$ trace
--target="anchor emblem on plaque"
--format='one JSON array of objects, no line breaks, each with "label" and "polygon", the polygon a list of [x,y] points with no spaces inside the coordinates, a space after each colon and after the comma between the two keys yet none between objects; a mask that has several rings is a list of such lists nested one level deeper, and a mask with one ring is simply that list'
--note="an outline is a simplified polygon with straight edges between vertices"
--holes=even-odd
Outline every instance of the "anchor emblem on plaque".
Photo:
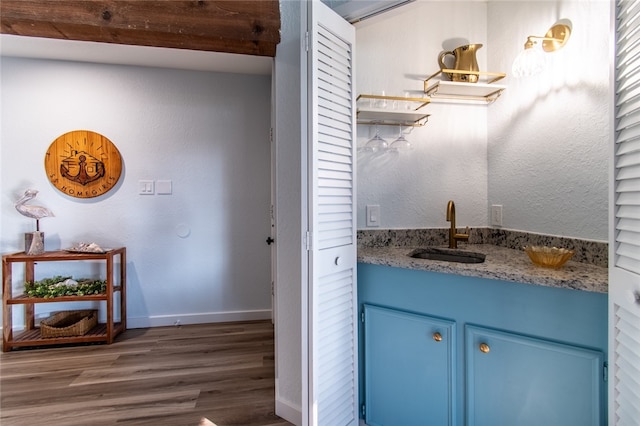
[{"label": "anchor emblem on plaque", "polygon": [[73,130],[58,137],[50,145],[45,155],[45,169],[48,179],[55,188],[67,195],[76,198],[91,198],[103,195],[113,189],[120,179],[122,168],[122,158],[116,146],[106,137],[98,133],[86,130]]},{"label": "anchor emblem on plaque", "polygon": [[84,186],[90,183],[98,180],[105,176],[105,167],[103,162],[92,156],[84,151],[74,151],[72,155],[63,159],[60,165],[60,174],[67,179],[80,184]]}]

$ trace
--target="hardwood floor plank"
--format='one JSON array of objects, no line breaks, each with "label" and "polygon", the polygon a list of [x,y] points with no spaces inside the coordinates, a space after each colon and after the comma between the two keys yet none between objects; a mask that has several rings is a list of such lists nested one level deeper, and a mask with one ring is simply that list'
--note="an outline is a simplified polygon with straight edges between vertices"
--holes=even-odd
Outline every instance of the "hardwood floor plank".
[{"label": "hardwood floor plank", "polygon": [[21,349],[0,354],[0,424],[5,425],[45,424],[56,426],[93,425],[198,425],[203,417],[220,426],[291,426],[275,415],[273,325],[268,321],[247,322],[158,328],[126,331],[111,345],[64,346],[30,350]]},{"label": "hardwood floor plank", "polygon": [[0,374],[3,380],[8,380],[15,377],[25,379],[25,371],[28,371],[28,378],[34,378],[39,375],[49,375],[56,371],[61,371],[68,372],[72,369],[82,371],[82,370],[100,365],[108,366],[114,363],[120,357],[117,355],[100,355],[89,358],[85,357],[72,357],[63,361],[52,359],[43,364],[42,359],[38,360],[32,360],[28,362],[13,362],[11,363],[4,359],[0,370]]},{"label": "hardwood floor plank", "polygon": [[65,402],[59,401],[43,403],[36,408],[30,407],[3,408],[3,419],[22,418],[28,415],[39,415],[43,418],[63,414],[67,416],[71,413],[84,412],[84,416],[100,414],[102,420],[107,412],[125,410],[133,407],[136,411],[143,407],[147,410],[160,408],[163,412],[174,413],[177,408],[186,406],[190,408],[194,408],[200,392],[197,388],[189,390],[164,391],[132,396],[133,395],[94,399],[89,404],[85,401],[79,402],[69,397]]},{"label": "hardwood floor plank", "polygon": [[[119,382],[126,382],[161,377],[191,376],[212,375],[219,371],[230,369],[229,365],[220,365],[220,366],[188,368],[182,368],[178,369],[169,367],[149,369],[144,370],[137,368],[86,370],[75,380],[71,384],[71,386],[80,386],[90,384],[101,384]],[[245,363],[240,364],[234,363],[233,368],[236,370],[243,368],[250,368],[260,366],[261,362]]]}]

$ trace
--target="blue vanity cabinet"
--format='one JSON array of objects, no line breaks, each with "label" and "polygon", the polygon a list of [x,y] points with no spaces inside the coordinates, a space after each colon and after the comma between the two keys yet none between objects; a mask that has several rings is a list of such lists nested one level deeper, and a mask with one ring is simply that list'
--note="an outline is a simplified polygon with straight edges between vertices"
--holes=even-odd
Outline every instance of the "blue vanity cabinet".
[{"label": "blue vanity cabinet", "polygon": [[364,379],[366,395],[363,410],[368,426],[389,426],[426,424],[445,426],[454,424],[455,410],[454,388],[455,380],[455,323],[447,320],[391,309],[370,305],[364,305]]},{"label": "blue vanity cabinet", "polygon": [[[364,320],[360,328],[360,402],[365,410],[363,416],[368,426],[441,426],[605,426],[607,417],[606,373],[607,349],[607,294],[597,293],[361,263],[358,267],[358,300]],[[438,346],[429,334],[436,328],[441,326],[444,345]],[[479,350],[482,343],[487,344],[486,353]]]},{"label": "blue vanity cabinet", "polygon": [[604,359],[602,352],[506,332],[467,325],[465,329],[466,391],[466,426],[507,426],[511,425],[526,426],[599,426],[603,424],[602,396],[605,391],[602,380]]}]

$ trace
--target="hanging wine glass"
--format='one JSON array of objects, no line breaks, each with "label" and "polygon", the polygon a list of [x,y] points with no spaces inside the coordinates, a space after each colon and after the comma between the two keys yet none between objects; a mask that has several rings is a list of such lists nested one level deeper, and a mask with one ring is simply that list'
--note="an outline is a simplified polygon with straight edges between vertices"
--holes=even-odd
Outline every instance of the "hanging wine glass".
[{"label": "hanging wine glass", "polygon": [[375,133],[373,137],[365,144],[364,151],[372,153],[377,153],[386,151],[388,148],[388,144],[381,136],[380,138],[378,126],[376,123],[375,128]]},{"label": "hanging wine glass", "polygon": [[405,138],[403,130],[401,125],[399,125],[399,134],[398,138],[393,141],[389,147],[389,151],[394,152],[406,151],[411,149],[411,143]]}]

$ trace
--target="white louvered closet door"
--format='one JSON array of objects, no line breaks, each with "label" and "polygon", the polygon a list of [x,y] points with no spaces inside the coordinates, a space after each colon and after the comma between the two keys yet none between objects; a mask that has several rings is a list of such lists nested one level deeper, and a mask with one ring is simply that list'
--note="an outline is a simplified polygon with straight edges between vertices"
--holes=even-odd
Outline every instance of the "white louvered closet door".
[{"label": "white louvered closet door", "polygon": [[615,111],[615,140],[611,203],[612,212],[611,219],[609,271],[609,426],[640,426],[640,1],[617,0],[616,5]]},{"label": "white louvered closet door", "polygon": [[310,13],[308,47],[309,116],[308,121],[310,147],[309,152],[309,226],[311,246],[309,252],[309,271],[310,275],[309,302],[309,417],[309,425],[332,426],[356,425],[358,421],[357,374],[357,310],[356,283],[356,237],[354,171],[355,117],[353,85],[355,28],[317,0],[309,3]]}]

